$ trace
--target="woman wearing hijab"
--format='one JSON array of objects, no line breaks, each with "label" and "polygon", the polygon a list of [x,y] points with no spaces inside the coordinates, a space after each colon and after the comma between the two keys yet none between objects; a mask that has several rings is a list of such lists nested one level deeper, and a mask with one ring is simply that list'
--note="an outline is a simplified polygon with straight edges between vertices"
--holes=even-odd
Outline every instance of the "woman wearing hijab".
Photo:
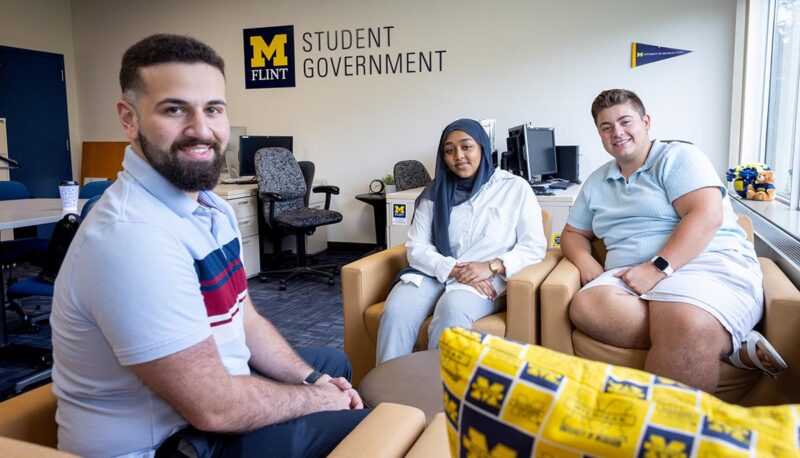
[{"label": "woman wearing hijab", "polygon": [[430,349],[438,348],[439,337],[445,328],[455,326],[470,328],[475,320],[493,313],[497,310],[496,298],[505,292],[508,279],[526,266],[543,260],[546,249],[540,206],[525,179],[492,167],[488,136],[480,124],[472,119],[460,119],[447,126],[442,133],[437,153],[435,178],[420,194],[406,244],[409,267],[398,274],[398,280],[388,296],[379,326],[377,350],[377,363],[411,353],[421,324],[433,311],[433,318],[428,330]]}]

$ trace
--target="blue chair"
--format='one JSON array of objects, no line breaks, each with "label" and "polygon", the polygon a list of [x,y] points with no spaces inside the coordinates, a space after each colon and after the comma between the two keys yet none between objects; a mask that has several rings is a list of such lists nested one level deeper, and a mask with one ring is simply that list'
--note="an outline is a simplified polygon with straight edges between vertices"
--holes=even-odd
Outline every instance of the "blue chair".
[{"label": "blue chair", "polygon": [[[46,318],[46,315],[30,319],[22,307],[21,300],[31,297],[43,297],[52,298],[53,294],[53,283],[44,279],[49,275],[41,274],[38,276],[27,278],[17,281],[9,286],[6,293],[9,308],[15,311],[21,318],[25,327],[29,327],[42,319]],[[79,218],[72,214],[64,216],[73,223],[84,220],[91,209],[102,196],[96,195],[87,201],[82,210]],[[59,259],[47,260],[46,264],[52,265],[51,269],[56,271],[60,265],[66,250],[66,245],[61,252],[53,252],[48,245],[48,254]]]},{"label": "blue chair", "polygon": [[[0,242],[0,288],[5,290],[5,270],[9,271],[8,285],[13,284],[16,280],[12,269],[16,264],[29,263],[40,265],[48,242],[46,238],[32,237],[27,237]],[[26,199],[30,197],[27,189],[24,184],[16,181],[0,181],[0,201]],[[25,317],[21,310],[11,306],[10,308],[20,315],[24,321]]]},{"label": "blue chair", "polygon": [[87,183],[80,189],[79,196],[80,199],[89,199],[93,197],[101,195],[113,182],[112,180],[106,180],[104,181],[94,181]]},{"label": "blue chair", "polygon": [[[7,291],[7,297],[9,301],[9,308],[13,309],[22,319],[24,329],[33,329],[38,322],[48,318],[49,314],[45,313],[31,318],[24,312],[22,299],[35,298],[52,300],[54,289],[53,283],[44,279],[50,277],[44,273],[48,268],[57,270],[66,252],[66,245],[55,250],[48,245],[47,253],[59,259],[45,259],[45,269],[40,275],[20,280],[10,285]],[[15,392],[20,393],[28,386],[50,378],[52,360],[49,352],[40,352],[33,357],[41,364],[40,369],[34,374],[17,381],[15,385]],[[66,215],[64,218],[74,222],[83,221],[97,201],[100,199],[101,195],[96,195],[88,200],[82,209],[80,219],[73,214]]]},{"label": "blue chair", "polygon": [[[0,266],[4,267],[19,263],[35,261],[39,259],[47,244],[47,239],[35,237],[30,237],[0,242]],[[30,197],[27,189],[24,184],[14,181],[0,181],[0,201],[26,199]]]}]

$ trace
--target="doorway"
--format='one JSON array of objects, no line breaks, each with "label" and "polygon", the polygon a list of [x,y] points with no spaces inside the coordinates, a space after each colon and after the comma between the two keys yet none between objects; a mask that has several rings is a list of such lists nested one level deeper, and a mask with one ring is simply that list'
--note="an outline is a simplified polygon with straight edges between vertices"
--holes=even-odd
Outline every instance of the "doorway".
[{"label": "doorway", "polygon": [[53,53],[0,46],[0,118],[5,118],[8,156],[20,163],[21,168],[10,170],[10,179],[23,183],[33,198],[58,197],[58,185],[61,180],[72,180],[72,174],[64,63],[63,55]]}]

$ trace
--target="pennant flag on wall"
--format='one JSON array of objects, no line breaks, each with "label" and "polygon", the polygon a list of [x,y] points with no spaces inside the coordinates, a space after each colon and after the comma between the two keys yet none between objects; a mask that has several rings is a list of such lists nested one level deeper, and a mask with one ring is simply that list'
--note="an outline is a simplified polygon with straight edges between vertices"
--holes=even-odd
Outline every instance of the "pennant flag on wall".
[{"label": "pennant flag on wall", "polygon": [[631,67],[633,68],[647,64],[670,58],[675,57],[692,52],[692,51],[657,46],[641,43],[632,42],[631,49]]}]

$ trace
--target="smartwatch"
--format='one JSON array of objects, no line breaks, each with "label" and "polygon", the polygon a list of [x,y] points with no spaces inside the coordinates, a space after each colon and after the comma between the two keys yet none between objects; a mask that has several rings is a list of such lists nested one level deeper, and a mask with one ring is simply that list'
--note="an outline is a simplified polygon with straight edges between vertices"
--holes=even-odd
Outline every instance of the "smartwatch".
[{"label": "smartwatch", "polygon": [[320,378],[324,375],[324,374],[318,371],[314,370],[304,379],[302,383],[305,385],[312,385]]},{"label": "smartwatch", "polygon": [[658,270],[666,274],[666,276],[670,276],[673,272],[673,269],[670,264],[667,260],[660,256],[654,256],[650,261],[654,266]]}]

